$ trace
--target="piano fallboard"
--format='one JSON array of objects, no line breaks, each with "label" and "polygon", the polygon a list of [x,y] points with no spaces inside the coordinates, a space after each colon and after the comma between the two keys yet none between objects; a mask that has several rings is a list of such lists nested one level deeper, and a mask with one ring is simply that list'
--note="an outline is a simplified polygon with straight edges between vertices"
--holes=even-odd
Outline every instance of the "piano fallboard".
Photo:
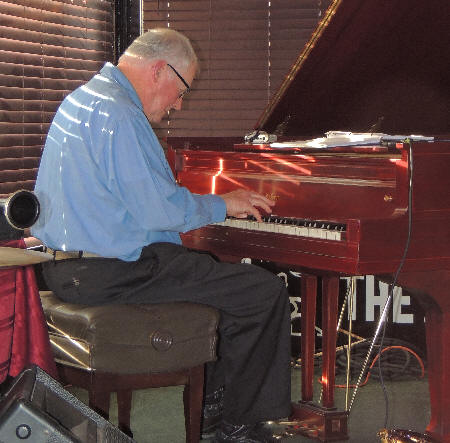
[{"label": "piano fallboard", "polygon": [[386,149],[384,153],[377,150],[370,152],[307,152],[294,154],[281,151],[247,152],[236,152],[208,150],[177,150],[175,167],[178,183],[199,194],[209,193],[222,194],[238,188],[251,189],[276,200],[275,212],[279,215],[303,218],[330,219],[341,218],[360,218],[378,216],[386,217],[406,211],[407,203],[405,189],[399,182],[405,179],[406,160],[401,152],[388,153]]}]

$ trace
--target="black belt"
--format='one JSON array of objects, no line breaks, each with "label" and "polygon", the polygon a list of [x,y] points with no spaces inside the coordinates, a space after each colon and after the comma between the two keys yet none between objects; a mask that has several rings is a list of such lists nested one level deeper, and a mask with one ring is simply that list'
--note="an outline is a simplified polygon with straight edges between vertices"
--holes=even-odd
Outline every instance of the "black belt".
[{"label": "black belt", "polygon": [[47,253],[53,255],[54,259],[57,260],[61,260],[77,258],[101,258],[101,256],[100,255],[84,251],[70,251],[54,250],[50,248],[47,248]]}]

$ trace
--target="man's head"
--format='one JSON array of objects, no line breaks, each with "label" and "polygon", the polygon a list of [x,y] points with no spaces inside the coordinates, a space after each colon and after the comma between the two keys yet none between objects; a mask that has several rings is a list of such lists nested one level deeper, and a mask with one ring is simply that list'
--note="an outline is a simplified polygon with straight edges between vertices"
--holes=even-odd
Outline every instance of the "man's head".
[{"label": "man's head", "polygon": [[185,36],[174,30],[166,28],[151,29],[137,38],[133,42],[119,59],[118,67],[127,77],[135,89],[143,105],[145,113],[150,122],[158,123],[170,109],[180,109],[183,96],[191,85],[198,68],[197,58],[190,42]]}]

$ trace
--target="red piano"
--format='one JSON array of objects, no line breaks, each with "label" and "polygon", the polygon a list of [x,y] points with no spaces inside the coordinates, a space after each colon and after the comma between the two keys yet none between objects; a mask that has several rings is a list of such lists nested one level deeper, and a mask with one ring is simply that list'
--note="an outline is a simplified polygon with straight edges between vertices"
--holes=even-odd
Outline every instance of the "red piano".
[{"label": "red piano", "polygon": [[[189,247],[209,251],[226,260],[238,260],[242,257],[267,260],[302,272],[302,401],[293,405],[293,419],[314,422],[319,430],[317,437],[323,441],[347,439],[347,415],[333,408],[338,286],[340,276],[374,274],[410,290],[425,305],[431,419],[426,432],[438,441],[450,442],[450,295],[450,145],[449,31],[450,3],[440,0],[389,0],[338,0],[333,2],[268,107],[258,121],[253,134],[239,140],[228,138],[169,138],[169,157],[179,183],[197,193],[224,193],[239,187],[256,190],[277,200],[274,212],[261,223],[251,220],[228,219],[224,222],[186,233],[182,241]],[[321,405],[312,404],[315,304],[318,276],[322,284],[323,360],[322,364],[323,396]]]}]

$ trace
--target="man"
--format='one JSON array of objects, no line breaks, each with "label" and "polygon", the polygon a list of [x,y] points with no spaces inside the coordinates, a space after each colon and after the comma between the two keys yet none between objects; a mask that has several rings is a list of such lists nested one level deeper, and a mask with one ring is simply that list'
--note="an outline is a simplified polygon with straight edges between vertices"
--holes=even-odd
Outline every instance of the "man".
[{"label": "man", "polygon": [[57,296],[68,302],[87,304],[126,303],[150,303],[187,301],[209,305],[219,310],[221,317],[219,328],[220,346],[218,359],[207,371],[203,428],[205,433],[215,431],[214,442],[261,442],[272,441],[261,425],[262,421],[288,416],[290,412],[290,319],[288,295],[282,281],[272,274],[252,265],[219,263],[209,255],[189,250],[182,246],[179,233],[224,220],[226,215],[244,217],[251,214],[261,221],[260,209],[270,213],[274,202],[257,193],[240,189],[224,195],[196,195],[177,185],[150,123],[158,123],[171,109],[180,110],[184,94],[189,90],[197,70],[197,59],[188,39],[174,30],[154,29],[137,38],[120,59],[117,67],[107,63],[93,79],[70,94],[61,105],[50,128],[40,166],[35,190],[42,205],[42,214],[31,232],[46,245],[64,257],[74,257],[45,264],[43,273],[47,283]]}]

